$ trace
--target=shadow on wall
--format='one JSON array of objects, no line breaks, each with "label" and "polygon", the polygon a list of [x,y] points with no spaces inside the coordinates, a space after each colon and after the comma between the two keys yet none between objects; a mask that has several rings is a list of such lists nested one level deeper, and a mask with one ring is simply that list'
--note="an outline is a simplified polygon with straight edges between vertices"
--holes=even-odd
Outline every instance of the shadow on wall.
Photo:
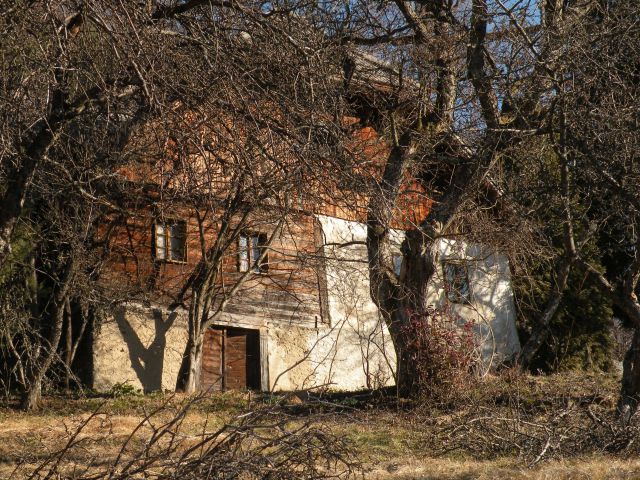
[{"label": "shadow on wall", "polygon": [[127,347],[131,364],[145,393],[162,390],[162,381],[166,346],[167,342],[166,335],[178,316],[175,311],[165,317],[160,310],[152,310],[153,326],[153,339],[149,342],[144,342],[139,335],[143,329],[137,332],[126,317],[126,308],[118,308],[114,316]]}]

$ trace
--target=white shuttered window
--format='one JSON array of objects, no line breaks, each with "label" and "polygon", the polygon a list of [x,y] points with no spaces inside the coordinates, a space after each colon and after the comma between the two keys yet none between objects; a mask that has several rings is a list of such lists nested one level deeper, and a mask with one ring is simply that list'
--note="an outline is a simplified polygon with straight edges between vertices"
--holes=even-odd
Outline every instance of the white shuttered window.
[{"label": "white shuttered window", "polygon": [[155,224],[155,258],[158,260],[178,262],[186,262],[186,222],[181,220],[173,220]]}]

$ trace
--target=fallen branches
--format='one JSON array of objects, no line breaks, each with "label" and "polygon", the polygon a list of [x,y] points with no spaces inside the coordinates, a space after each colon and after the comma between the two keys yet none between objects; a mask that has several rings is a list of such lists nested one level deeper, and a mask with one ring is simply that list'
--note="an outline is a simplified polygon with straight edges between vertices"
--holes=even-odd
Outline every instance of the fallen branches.
[{"label": "fallen branches", "polygon": [[592,454],[618,454],[626,456],[640,453],[636,439],[640,438],[640,422],[622,423],[604,397],[595,394],[576,398],[567,395],[540,400],[514,390],[511,394],[496,397],[492,403],[484,399],[475,404],[468,404],[438,427],[434,435],[433,447],[437,455],[445,455],[454,451],[460,451],[479,459],[495,458],[516,455],[530,468],[543,461]]},{"label": "fallen branches", "polygon": [[74,428],[67,431],[67,440],[62,448],[47,455],[36,467],[22,465],[15,470],[14,476],[22,475],[33,480],[42,480],[52,478],[71,478],[85,480],[121,480],[133,478],[179,479],[343,479],[354,478],[359,470],[351,444],[326,429],[307,421],[296,421],[277,406],[264,406],[237,416],[231,421],[210,433],[204,429],[200,435],[189,434],[185,429],[185,419],[189,412],[205,396],[197,396],[175,407],[171,398],[147,414],[122,442],[118,454],[111,460],[96,456],[87,458],[88,445],[114,441],[113,431],[109,428],[105,435],[90,433],[89,424],[98,423],[102,426],[109,424],[109,416],[98,408]]}]

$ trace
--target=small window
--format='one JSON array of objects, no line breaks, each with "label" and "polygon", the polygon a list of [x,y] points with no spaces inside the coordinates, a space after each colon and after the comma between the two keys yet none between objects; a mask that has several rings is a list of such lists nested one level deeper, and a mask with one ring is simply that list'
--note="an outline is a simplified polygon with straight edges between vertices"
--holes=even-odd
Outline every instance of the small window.
[{"label": "small window", "polygon": [[239,238],[239,252],[238,263],[239,271],[244,272],[251,270],[256,273],[261,273],[267,271],[267,255],[262,253],[265,253],[267,240],[266,234],[260,233],[242,233]]},{"label": "small window", "polygon": [[156,223],[155,228],[155,257],[157,260],[178,262],[186,262],[186,221],[175,221],[171,220],[163,223]]},{"label": "small window", "polygon": [[394,272],[397,277],[400,277],[402,269],[403,259],[403,255],[401,254],[394,254],[393,257],[393,266]]},{"label": "small window", "polygon": [[453,303],[469,303],[471,296],[467,266],[465,264],[452,262],[444,262],[443,266],[445,286],[446,295],[448,300]]}]

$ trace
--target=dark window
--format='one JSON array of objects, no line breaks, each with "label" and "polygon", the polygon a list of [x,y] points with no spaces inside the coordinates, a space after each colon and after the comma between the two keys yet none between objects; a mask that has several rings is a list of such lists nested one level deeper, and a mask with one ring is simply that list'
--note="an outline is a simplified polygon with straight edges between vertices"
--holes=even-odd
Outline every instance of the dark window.
[{"label": "dark window", "polygon": [[393,257],[393,266],[394,272],[397,277],[400,277],[402,269],[403,259],[403,255],[401,254],[394,254]]},{"label": "dark window", "polygon": [[267,269],[267,262],[266,247],[267,239],[265,234],[261,233],[242,233],[239,238],[239,257],[238,261],[239,271],[244,272],[250,270],[257,273],[265,272]]},{"label": "dark window", "polygon": [[445,289],[448,301],[455,303],[469,303],[471,294],[470,290],[468,272],[467,266],[462,263],[448,262],[444,262],[443,265]]},{"label": "dark window", "polygon": [[186,221],[175,220],[155,224],[155,256],[157,260],[180,262],[186,262]]}]

